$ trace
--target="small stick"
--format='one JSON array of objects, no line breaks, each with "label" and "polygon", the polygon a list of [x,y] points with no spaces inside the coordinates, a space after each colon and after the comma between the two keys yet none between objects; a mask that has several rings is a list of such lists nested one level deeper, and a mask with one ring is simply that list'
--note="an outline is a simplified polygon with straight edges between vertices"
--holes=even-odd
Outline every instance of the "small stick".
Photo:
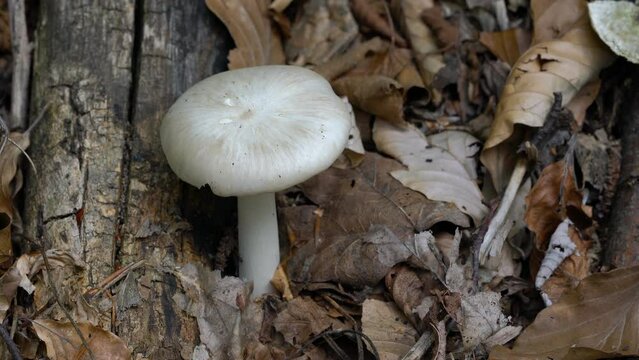
[{"label": "small stick", "polygon": [[3,339],[8,348],[9,352],[14,360],[22,360],[22,358],[19,350],[16,344],[11,337],[9,333],[3,324],[0,324],[0,335]]},{"label": "small stick", "polygon": [[24,0],[9,0],[8,5],[10,16],[11,37],[13,57],[13,73],[11,95],[11,116],[9,126],[11,128],[26,128],[26,120],[28,100],[28,91],[31,61],[31,45],[29,44],[26,21]]},{"label": "small stick", "polygon": [[504,224],[505,220],[527,170],[527,159],[521,157],[517,162],[510,179],[499,206],[495,215],[490,222],[480,249],[480,255],[481,263],[484,263],[488,256],[497,256],[501,251],[501,247],[498,248],[494,242],[495,237],[500,227]]},{"label": "small stick", "polygon": [[400,360],[417,360],[421,359],[425,353],[432,345],[434,341],[433,333],[429,331],[425,331],[418,340],[413,346]]}]

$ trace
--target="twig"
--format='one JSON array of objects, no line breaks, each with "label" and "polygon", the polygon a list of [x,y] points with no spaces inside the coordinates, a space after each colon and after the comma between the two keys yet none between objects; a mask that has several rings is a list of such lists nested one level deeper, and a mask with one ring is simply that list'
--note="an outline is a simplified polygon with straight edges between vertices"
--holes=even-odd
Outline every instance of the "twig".
[{"label": "twig", "polygon": [[0,324],[0,335],[3,339],[5,343],[7,346],[9,352],[14,360],[22,360],[22,358],[20,354],[20,352],[16,344],[11,337],[9,333],[5,327],[4,324]]},{"label": "twig", "polygon": [[117,270],[108,276],[98,284],[95,288],[89,289],[84,293],[85,296],[94,297],[99,295],[106,290],[115,284],[129,273],[134,270],[144,265],[145,261],[144,259],[135,262],[127,265]]},{"label": "twig", "polygon": [[[326,294],[322,294],[322,298],[335,308],[339,312],[348,320],[353,324],[353,328],[358,331],[361,330],[359,325],[355,319],[342,308],[336,301]],[[363,360],[364,358],[363,344],[360,337],[356,337],[357,346],[358,352],[358,360]]]},{"label": "twig", "polygon": [[294,353],[286,359],[291,359],[295,358],[304,353],[316,340],[321,339],[327,340],[326,339],[327,336],[334,336],[338,338],[345,335],[349,337],[353,336],[357,337],[361,337],[367,344],[368,349],[372,354],[375,360],[381,359],[374,344],[370,338],[366,335],[361,332],[352,330],[344,329],[346,330],[331,330],[323,332],[317,335],[310,339],[300,348]]},{"label": "twig", "polygon": [[11,128],[26,128],[26,120],[28,100],[28,84],[30,75],[31,57],[31,48],[28,39],[25,11],[24,0],[9,0],[8,5],[10,16],[11,37],[13,57],[13,68],[11,98],[11,116],[9,126]]},{"label": "twig", "polygon": [[2,141],[0,145],[0,154],[3,152],[6,144],[9,139],[9,130],[7,125],[1,115],[0,117],[0,130],[2,138]]},{"label": "twig", "polygon": [[503,196],[501,200],[497,211],[490,223],[480,249],[480,260],[482,264],[487,260],[489,256],[495,257],[499,255],[501,251],[501,244],[495,244],[495,236],[500,228],[504,223],[508,213],[517,193],[521,183],[527,171],[527,159],[521,157],[517,162]]},{"label": "twig", "polygon": [[417,360],[422,359],[424,354],[432,345],[434,341],[433,333],[429,331],[425,331],[418,340],[413,346],[400,360]]}]

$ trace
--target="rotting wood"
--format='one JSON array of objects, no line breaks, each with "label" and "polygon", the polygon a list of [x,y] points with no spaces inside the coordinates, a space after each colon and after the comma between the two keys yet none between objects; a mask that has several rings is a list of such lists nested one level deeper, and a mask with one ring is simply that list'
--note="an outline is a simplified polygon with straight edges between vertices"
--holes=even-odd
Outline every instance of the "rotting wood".
[{"label": "rotting wood", "polygon": [[622,155],[620,175],[612,205],[610,217],[608,221],[607,242],[604,246],[606,250],[603,264],[614,267],[627,267],[639,264],[639,71],[635,70],[632,76],[632,83],[626,93],[626,98],[622,105],[622,110],[620,114],[620,129],[622,149]]},{"label": "rotting wood", "polygon": [[[181,184],[166,163],[160,145],[158,133],[161,118],[176,97],[196,82],[224,68],[229,42],[227,33],[202,2],[177,2],[165,0],[96,0],[80,4],[74,1],[62,0],[41,2],[37,32],[31,107],[33,112],[50,102],[50,110],[33,134],[31,152],[39,174],[28,173],[25,200],[26,236],[33,238],[38,207],[43,209],[46,246],[69,250],[88,264],[87,287],[95,286],[119,268],[144,259],[145,266],[133,271],[112,290],[116,302],[111,329],[127,343],[134,359],[174,359],[189,358],[199,338],[196,320],[179,310],[173,301],[173,295],[181,289],[173,274],[175,267],[190,262],[211,263],[214,245],[197,241],[215,239],[223,230],[213,228],[228,220],[233,212],[211,215],[189,203],[193,199],[219,207],[228,205],[229,201],[217,201],[207,190],[195,190]],[[96,299],[92,302],[108,315],[112,313],[111,303]]]}]

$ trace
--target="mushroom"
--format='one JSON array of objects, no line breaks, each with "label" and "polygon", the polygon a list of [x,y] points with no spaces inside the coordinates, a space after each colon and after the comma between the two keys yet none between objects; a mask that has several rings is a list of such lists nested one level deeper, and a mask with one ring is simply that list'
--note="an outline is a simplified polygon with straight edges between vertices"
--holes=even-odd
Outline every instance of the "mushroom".
[{"label": "mushroom", "polygon": [[321,76],[310,70],[295,66],[269,65],[228,71],[214,75],[197,83],[178,98],[163,118],[160,131],[162,147],[171,168],[182,180],[198,188],[208,184],[213,192],[220,196],[238,196],[239,270],[240,276],[253,281],[255,296],[271,291],[270,280],[279,262],[279,241],[274,193],[298,184],[326,169],[336,160],[346,145],[351,124],[348,107],[333,91],[329,83]]}]

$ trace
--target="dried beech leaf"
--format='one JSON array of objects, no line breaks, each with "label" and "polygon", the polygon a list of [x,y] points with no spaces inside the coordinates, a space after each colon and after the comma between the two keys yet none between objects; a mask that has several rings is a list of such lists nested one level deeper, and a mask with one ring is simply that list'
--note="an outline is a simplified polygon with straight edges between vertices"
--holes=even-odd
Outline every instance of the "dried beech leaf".
[{"label": "dried beech leaf", "polygon": [[432,290],[437,289],[441,286],[439,282],[431,272],[413,268],[403,264],[399,264],[392,269],[385,277],[385,284],[391,295],[394,302],[402,311],[407,318],[414,324],[426,323],[424,320],[432,305],[433,301],[430,295]]},{"label": "dried beech leaf", "polygon": [[[564,161],[559,161],[547,166],[541,173],[539,178],[532,188],[526,199],[526,212],[524,218],[527,226],[535,235],[534,241],[535,245],[538,249],[545,249],[552,234],[560,223],[565,219],[565,210],[562,212],[562,206],[577,209],[581,209],[582,198],[582,194],[576,187],[572,174],[573,172],[571,168],[566,169]],[[560,199],[560,191],[563,195],[563,199]],[[564,179],[564,170],[566,170],[566,176]]]},{"label": "dried beech leaf", "polygon": [[[522,130],[526,127],[515,128],[515,124],[531,127],[542,127],[554,101],[553,93],[561,93],[564,105],[571,101],[583,86],[597,77],[601,69],[607,66],[614,60],[614,56],[606,46],[599,39],[590,26],[587,13],[585,0],[568,0],[559,2],[571,7],[570,17],[576,18],[566,30],[553,39],[546,39],[537,32],[534,39],[544,38],[544,42],[537,42],[521,56],[513,68],[504,87],[492,126],[490,135],[485,144],[481,159],[489,171],[496,189],[501,190],[505,185],[514,165],[512,154],[522,134],[518,129]],[[542,21],[550,29],[556,29],[553,19],[563,24],[564,12],[548,13],[554,8],[551,6],[540,13],[534,13],[535,29],[539,31]]]},{"label": "dried beech leaf", "polygon": [[348,329],[349,327],[339,320],[329,316],[327,310],[316,303],[309,297],[300,296],[295,298],[286,304],[286,308],[278,314],[273,324],[275,329],[282,334],[287,342],[292,345],[301,345],[307,342],[312,336],[317,335],[327,330],[333,330]]},{"label": "dried beech leaf", "polygon": [[338,79],[332,83],[334,89],[337,94],[341,96],[347,96],[349,100],[355,107],[399,125],[404,125],[404,110],[405,92],[403,87],[396,81],[388,77],[377,75],[371,76],[349,76]]},{"label": "dried beech leaf", "polygon": [[[560,161],[547,166],[542,172],[526,199],[526,212],[524,218],[528,228],[535,234],[534,241],[535,247],[540,253],[545,253],[551,236],[559,225],[566,217],[566,208],[572,208],[571,213],[577,214],[581,213],[582,195],[576,187],[574,180],[572,168],[565,169],[564,162]],[[566,290],[577,285],[579,281],[589,274],[590,258],[586,255],[591,243],[584,240],[575,232],[571,237],[577,246],[577,251],[561,263],[559,267],[545,284],[544,291],[554,302]],[[532,264],[533,271],[535,274],[538,264]],[[560,199],[560,193],[563,194],[563,200]]]},{"label": "dried beech leaf", "polygon": [[354,111],[347,98],[342,98],[349,110],[351,122],[351,128],[349,134],[348,141],[342,155],[334,162],[332,166],[342,169],[359,166],[363,160],[365,155],[365,151],[358,126],[357,125]]},{"label": "dried beech leaf", "polygon": [[304,4],[301,14],[294,23],[291,30],[291,37],[286,43],[285,50],[288,63],[299,65],[320,65],[328,61],[336,55],[346,50],[353,42],[359,33],[358,26],[351,12],[348,0],[309,0]]},{"label": "dried beech leaf", "polygon": [[[40,319],[31,321],[38,336],[46,345],[47,357],[53,360],[82,359],[92,359],[89,353],[83,346],[82,341],[71,323],[51,320]],[[93,355],[93,359],[98,360],[124,360],[131,359],[130,352],[123,340],[110,332],[85,322],[78,322],[77,324]]]},{"label": "dried beech leaf", "polygon": [[489,49],[496,57],[512,66],[514,65],[519,58],[528,48],[530,44],[530,34],[526,31],[520,28],[515,28],[497,32],[482,32],[479,39],[481,43]]},{"label": "dried beech leaf", "polygon": [[9,134],[9,137],[18,147],[8,142],[0,155],[0,267],[5,269],[9,266],[13,256],[13,249],[11,239],[11,227],[13,220],[13,211],[14,213],[13,199],[16,194],[20,190],[21,184],[14,181],[20,172],[19,166],[19,161],[22,154],[18,146],[24,150],[26,150],[30,144],[29,135],[16,132]]},{"label": "dried beech leaf", "polygon": [[[527,327],[516,341],[513,349],[498,347],[492,349],[490,359],[496,360],[505,359],[586,359],[585,355],[595,353],[599,357],[587,357],[591,359],[618,356],[639,356],[639,343],[637,339],[637,330],[639,326],[639,265],[634,267],[619,269],[606,273],[599,273],[591,275],[582,281],[578,287],[565,293],[558,302],[539,313],[533,323]],[[579,358],[572,352],[578,349],[583,349]]]},{"label": "dried beech leaf", "polygon": [[394,7],[398,8],[402,18],[401,26],[409,41],[424,83],[429,87],[433,78],[438,71],[444,67],[443,57],[438,48],[435,36],[421,18],[421,13],[425,10],[434,7],[434,1],[430,0],[394,0]]},{"label": "dried beech leaf", "polygon": [[452,155],[463,165],[471,180],[477,180],[477,156],[481,147],[481,142],[474,136],[464,131],[448,130],[439,133],[427,136],[427,141],[432,145],[443,149],[447,151]]},{"label": "dried beech leaf", "polygon": [[405,48],[388,47],[383,51],[379,52],[363,60],[346,75],[351,76],[376,75],[384,76],[395,79],[404,68],[411,65],[412,58],[411,51]]},{"label": "dried beech leaf", "polygon": [[508,324],[509,322],[502,312],[500,304],[500,294],[490,291],[486,291],[470,296],[461,296],[462,323],[460,325],[464,347],[469,350],[486,341],[492,336],[505,329],[514,330],[518,333],[516,329],[521,331],[521,327],[513,327]]},{"label": "dried beech leaf", "polygon": [[268,13],[269,0],[206,0],[207,6],[227,27],[237,47],[229,52],[229,69],[233,69],[270,64],[284,64],[284,54],[281,42],[271,25]]},{"label": "dried beech leaf", "polygon": [[599,36],[616,54],[624,57],[634,63],[639,64],[639,43],[636,38],[639,31],[639,5],[630,2],[600,1],[596,1],[588,4],[590,18],[593,26]]},{"label": "dried beech leaf", "polygon": [[380,356],[380,359],[389,360],[397,360],[403,357],[411,348],[415,344],[416,340],[419,335],[415,329],[407,320],[394,303],[381,301],[372,299],[367,299],[362,306],[362,332],[369,337],[375,346]]},{"label": "dried beech leaf", "polygon": [[472,179],[462,164],[446,150],[430,145],[423,134],[418,129],[409,126],[405,129],[400,129],[382,121],[377,121],[373,130],[373,136],[378,149],[396,158],[409,168],[406,170],[398,170],[390,174],[404,185],[423,194],[431,200],[451,202],[457,206],[460,210],[473,218],[475,224],[479,224],[488,210],[482,202],[482,195],[477,185]]},{"label": "dried beech leaf", "polygon": [[388,23],[387,16],[383,16],[376,11],[374,7],[370,2],[370,0],[351,0],[351,7],[354,15],[362,25],[366,26],[378,33],[395,42],[399,47],[406,47],[406,40]]},{"label": "dried beech leaf", "polygon": [[239,305],[247,301],[249,294],[248,288],[241,279],[228,276],[223,278],[219,270],[211,271],[199,265],[189,263],[180,268],[176,274],[182,286],[183,292],[175,292],[173,300],[179,308],[196,318],[200,336],[200,342],[203,347],[201,351],[206,352],[210,358],[216,359],[239,358],[240,354],[235,353],[236,350],[234,344],[240,340],[236,328],[239,324],[241,317],[241,309]]},{"label": "dried beech leaf", "polygon": [[330,81],[345,73],[363,62],[366,62],[366,58],[370,55],[382,52],[388,48],[389,44],[383,41],[380,38],[376,37],[353,46],[348,51],[343,54],[334,56],[329,60],[313,68],[313,70],[323,76]]}]

